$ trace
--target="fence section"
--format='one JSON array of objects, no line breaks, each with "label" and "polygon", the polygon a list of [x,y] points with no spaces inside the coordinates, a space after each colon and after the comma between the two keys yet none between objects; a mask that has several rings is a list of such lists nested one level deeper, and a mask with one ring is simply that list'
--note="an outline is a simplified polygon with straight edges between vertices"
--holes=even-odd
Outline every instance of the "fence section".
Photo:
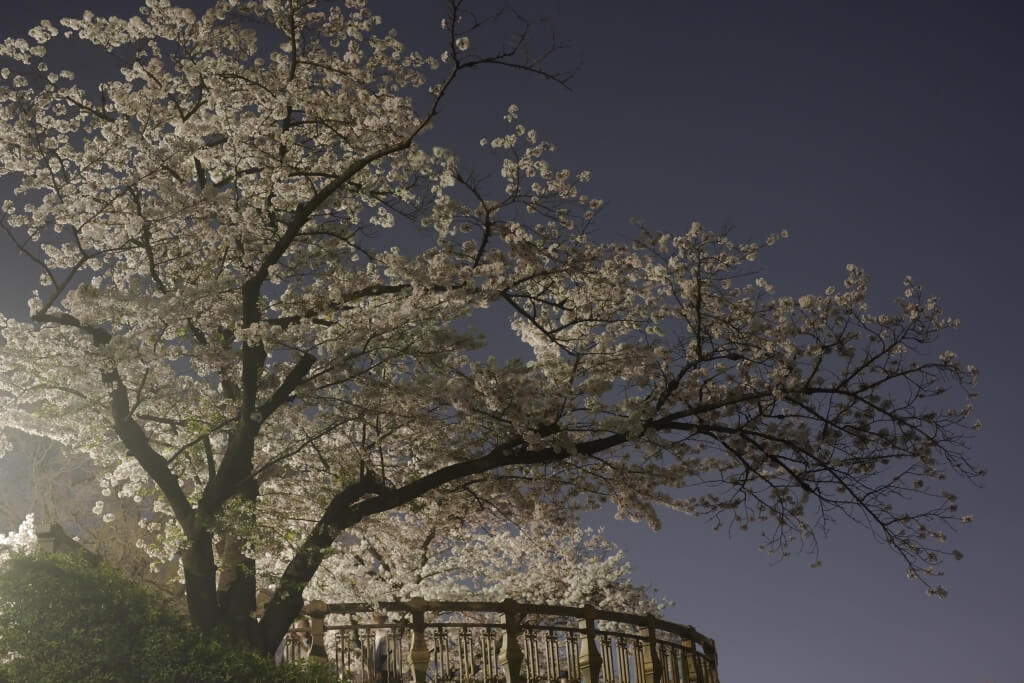
[{"label": "fence section", "polygon": [[594,609],[524,604],[508,600],[500,603],[409,600],[375,605],[311,603],[306,609],[309,620],[289,633],[285,655],[289,660],[305,651],[333,660],[342,679],[355,683],[718,683],[715,643],[692,628],[653,618]]}]

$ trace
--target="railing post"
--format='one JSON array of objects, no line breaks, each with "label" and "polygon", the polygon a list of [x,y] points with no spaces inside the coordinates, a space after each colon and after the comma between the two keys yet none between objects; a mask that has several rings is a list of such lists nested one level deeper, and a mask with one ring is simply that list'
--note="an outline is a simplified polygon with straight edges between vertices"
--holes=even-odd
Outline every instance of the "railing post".
[{"label": "railing post", "polygon": [[595,610],[590,604],[584,608],[584,618],[578,622],[579,629],[584,632],[584,638],[581,647],[579,666],[582,683],[599,683],[602,662],[596,641]]},{"label": "railing post", "polygon": [[702,644],[702,649],[706,659],[710,663],[709,670],[710,679],[708,683],[718,683],[717,664],[717,653],[714,641],[710,639],[705,639]]},{"label": "railing post", "polygon": [[421,598],[417,597],[409,600],[408,605],[412,619],[412,641],[409,653],[408,660],[414,683],[425,683],[430,654],[426,644],[425,629],[425,601]]},{"label": "railing post", "polygon": [[324,632],[325,619],[327,612],[327,604],[319,600],[313,600],[308,603],[304,610],[310,618],[310,627],[311,643],[310,658],[327,660],[327,653],[324,640]]},{"label": "railing post", "polygon": [[52,527],[48,527],[46,531],[41,531],[36,533],[36,549],[40,554],[49,555],[55,553],[56,549],[56,543],[57,539]]},{"label": "railing post", "polygon": [[663,666],[657,654],[657,640],[654,616],[649,614],[647,618],[647,634],[646,641],[643,653],[643,661],[644,683],[661,683],[664,671]]},{"label": "railing post", "polygon": [[37,532],[36,537],[36,550],[41,554],[52,554],[56,553],[73,554],[85,559],[90,563],[96,565],[102,562],[99,555],[87,549],[67,534],[59,524],[53,522],[46,530]]},{"label": "railing post", "polygon": [[518,603],[509,598],[502,602],[503,612],[502,619],[504,627],[501,656],[499,660],[505,675],[506,683],[522,683],[521,669],[524,658],[524,654],[518,640],[521,628],[521,615]]}]

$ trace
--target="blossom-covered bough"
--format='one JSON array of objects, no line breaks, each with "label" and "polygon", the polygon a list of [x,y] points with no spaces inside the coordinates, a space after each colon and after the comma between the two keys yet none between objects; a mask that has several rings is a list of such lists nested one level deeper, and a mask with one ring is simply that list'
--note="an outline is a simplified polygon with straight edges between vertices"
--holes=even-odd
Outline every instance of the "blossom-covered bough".
[{"label": "blossom-covered bough", "polygon": [[[794,299],[775,295],[767,282],[746,275],[762,244],[738,244],[697,224],[665,235],[639,230],[634,244],[600,243],[587,230],[601,203],[582,192],[589,173],[557,168],[549,159],[552,148],[509,107],[504,133],[480,142],[502,157],[498,185],[476,182],[449,149],[420,144],[451,88],[474,68],[506,66],[564,81],[524,36],[495,54],[474,39],[478,23],[455,1],[436,58],[409,51],[359,1],[221,0],[203,15],[152,0],[131,20],[85,16],[39,27],[0,46],[0,173],[17,187],[3,205],[0,227],[41,276],[27,318],[0,319],[0,391],[3,423],[90,454],[118,495],[157,494],[165,544],[180,553],[191,618],[204,629],[223,628],[271,652],[303,607],[303,592],[322,567],[353,570],[345,544],[388,544],[400,555],[402,521],[441,516],[435,534],[529,524],[540,515],[571,529],[577,511],[612,501],[623,515],[657,524],[656,506],[713,516],[727,525],[762,524],[772,548],[810,543],[838,517],[847,516],[867,526],[925,580],[938,571],[946,526],[962,517],[942,479],[979,474],[965,456],[974,370],[934,344],[954,322],[909,279],[893,313],[873,314],[866,306],[868,277],[852,265],[842,286]],[[97,84],[47,62],[46,47],[64,31],[121,65]],[[261,619],[255,621],[255,593],[262,576],[274,587]],[[503,334],[532,348],[532,359],[513,358]],[[428,232],[433,246],[414,251]]]},{"label": "blossom-covered bough", "polygon": [[[477,511],[469,518],[433,501],[420,512],[376,516],[349,530],[341,551],[326,560],[308,589],[315,596],[330,596],[334,602],[370,602],[417,598],[432,600],[463,599],[501,601],[505,599],[576,606],[589,605],[603,609],[658,614],[665,606],[647,589],[632,585],[623,552],[593,530],[557,521],[540,508],[531,515],[517,514],[514,526],[488,506]],[[282,558],[268,558],[268,584],[281,569]]]}]

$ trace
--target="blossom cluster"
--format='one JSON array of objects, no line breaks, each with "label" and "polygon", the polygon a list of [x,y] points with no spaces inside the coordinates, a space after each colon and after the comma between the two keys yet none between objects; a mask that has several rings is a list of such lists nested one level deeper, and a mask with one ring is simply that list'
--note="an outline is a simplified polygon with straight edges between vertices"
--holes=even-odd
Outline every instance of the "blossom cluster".
[{"label": "blossom cluster", "polygon": [[4,534],[0,534],[0,563],[7,559],[11,553],[21,553],[30,552],[35,548],[37,540],[35,532],[34,516],[31,512],[22,521],[17,530]]}]

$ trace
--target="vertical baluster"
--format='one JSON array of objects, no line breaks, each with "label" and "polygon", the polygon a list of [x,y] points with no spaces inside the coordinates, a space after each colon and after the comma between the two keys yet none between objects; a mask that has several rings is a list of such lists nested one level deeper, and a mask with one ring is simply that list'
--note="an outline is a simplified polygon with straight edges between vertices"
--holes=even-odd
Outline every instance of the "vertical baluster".
[{"label": "vertical baluster", "polygon": [[[544,674],[549,681],[557,680],[561,667],[561,659],[559,655],[557,634],[554,630],[549,628],[545,631],[544,642],[545,659]],[[568,663],[565,670],[568,671]]]},{"label": "vertical baluster", "polygon": [[658,649],[659,659],[662,666],[662,683],[680,683],[677,673],[675,655],[675,646],[673,643],[661,642]]},{"label": "vertical baluster", "polygon": [[709,679],[709,683],[719,683],[717,671],[717,653],[714,641],[712,640],[705,640],[702,645],[704,653],[708,659],[710,672]]},{"label": "vertical baluster", "polygon": [[486,682],[494,681],[497,677],[495,663],[495,649],[492,626],[487,626],[483,631],[480,638],[482,658],[484,672],[483,675]]},{"label": "vertical baluster", "polygon": [[648,615],[648,623],[646,629],[646,641],[644,651],[644,683],[662,683],[663,668],[657,652],[658,646],[657,636],[654,616]]},{"label": "vertical baluster", "polygon": [[691,640],[683,640],[685,671],[686,669],[686,683],[695,683],[698,679],[698,673],[697,671],[694,644]]},{"label": "vertical baluster", "polygon": [[480,631],[480,636],[477,641],[480,645],[480,658],[483,668],[483,679],[486,681],[494,681],[496,677],[494,671],[495,647],[492,630],[488,627]]},{"label": "vertical baluster", "polygon": [[[432,677],[435,683],[441,679],[438,672],[442,669],[440,660],[442,653],[436,630],[427,631],[428,649],[431,655],[431,664],[428,664],[428,672],[432,669]],[[431,677],[430,672],[427,677]]]},{"label": "vertical baluster", "polygon": [[483,645],[484,632],[482,627],[470,627],[471,638],[469,642],[471,647],[470,651],[471,661],[470,676],[472,680],[486,680],[486,662],[485,664],[486,649]]},{"label": "vertical baluster", "polygon": [[695,655],[696,667],[695,667],[697,675],[696,679],[697,683],[708,683],[706,675],[707,668],[706,667],[706,659],[700,654]]},{"label": "vertical baluster", "polygon": [[363,676],[366,662],[364,646],[362,638],[361,631],[357,626],[353,625],[351,636],[351,655],[354,667],[358,669],[360,676]]},{"label": "vertical baluster", "polygon": [[629,668],[630,658],[628,649],[630,644],[623,636],[619,635],[615,637],[615,645],[617,661],[617,674],[619,678],[615,679],[621,683],[631,683]]},{"label": "vertical baluster", "polygon": [[632,640],[633,646],[632,657],[634,682],[638,683],[644,683],[645,678],[644,665],[644,643],[639,639]]},{"label": "vertical baluster", "polygon": [[546,631],[534,631],[534,646],[536,650],[536,676],[535,683],[543,681],[550,677],[551,666],[548,660],[547,645],[547,638],[550,632]]},{"label": "vertical baluster", "polygon": [[467,627],[461,627],[459,634],[460,680],[464,683],[469,683],[473,675],[473,667],[472,646],[470,634]]},{"label": "vertical baluster", "polygon": [[614,664],[613,659],[613,651],[610,637],[606,634],[600,637],[601,654],[603,665],[601,668],[604,679],[606,683],[610,683],[615,680]]},{"label": "vertical baluster", "polygon": [[364,660],[364,667],[367,674],[366,679],[371,682],[374,678],[374,660],[375,642],[373,629],[368,627],[360,632],[362,644],[360,650]]},{"label": "vertical baluster", "polygon": [[339,674],[343,671],[347,661],[345,643],[345,628],[341,627],[335,632],[335,636],[333,642],[333,655],[336,668]]},{"label": "vertical baluster", "polygon": [[434,682],[446,680],[448,676],[448,653],[447,642],[442,628],[439,627],[432,632],[434,659]]},{"label": "vertical baluster", "polygon": [[570,681],[583,681],[583,676],[581,672],[579,635],[577,631],[570,631],[565,634],[565,648],[567,672],[568,672]]},{"label": "vertical baluster", "polygon": [[664,683],[680,683],[678,676],[678,671],[677,652],[675,647],[665,643],[661,643],[659,649],[659,658],[663,667],[662,679]]},{"label": "vertical baluster", "polygon": [[522,631],[525,671],[523,676],[527,683],[535,683],[539,678],[540,665],[538,659],[537,639],[535,630],[531,628]]},{"label": "vertical baluster", "polygon": [[334,654],[335,660],[339,673],[345,670],[348,662],[347,653],[347,648],[345,643],[346,627],[342,627],[335,633],[334,648]]},{"label": "vertical baluster", "polygon": [[[453,676],[454,666],[452,661],[453,655],[452,650],[453,640],[449,630],[440,626],[438,626],[438,633],[444,644],[444,668],[443,681],[453,681]],[[457,640],[455,643],[457,653]]]},{"label": "vertical baluster", "polygon": [[347,671],[352,671],[359,662],[359,648],[358,634],[357,629],[350,624],[342,633],[340,644],[342,651],[342,656],[344,663],[343,673]]},{"label": "vertical baluster", "polygon": [[[399,625],[396,629],[392,629],[392,650],[393,656],[389,658],[389,680],[404,680],[404,663],[409,662],[410,675],[412,679],[416,680],[415,668],[411,664],[412,650],[414,643],[410,642],[408,649],[408,661],[406,657],[406,650],[405,629],[403,625]],[[423,680],[426,680],[426,670],[429,664],[430,654],[426,644],[426,633],[425,628],[423,636],[425,655],[423,663]],[[410,639],[415,640],[414,633]]]},{"label": "vertical baluster", "polygon": [[470,629],[473,636],[471,641],[472,645],[473,669],[473,676],[474,680],[478,677],[485,682],[487,678],[487,647],[484,645],[485,641],[485,630],[482,626]]},{"label": "vertical baluster", "polygon": [[496,681],[500,680],[504,680],[504,672],[505,654],[503,646],[504,644],[504,629],[500,632],[495,628],[489,633],[490,641],[490,651],[492,655],[492,660],[493,670],[492,679]]}]

